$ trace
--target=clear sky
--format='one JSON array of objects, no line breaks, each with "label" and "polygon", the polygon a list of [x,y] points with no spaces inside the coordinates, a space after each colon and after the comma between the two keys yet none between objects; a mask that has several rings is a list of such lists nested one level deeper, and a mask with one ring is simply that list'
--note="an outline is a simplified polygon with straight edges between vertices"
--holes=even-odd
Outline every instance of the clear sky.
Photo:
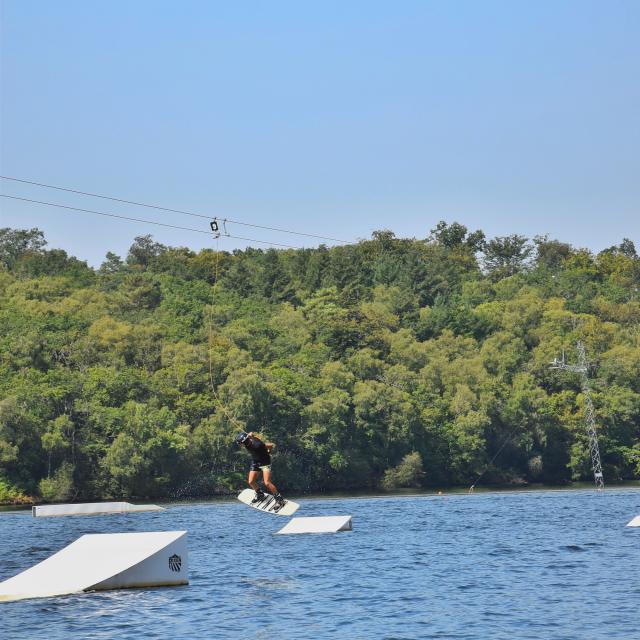
[{"label": "clear sky", "polygon": [[[492,236],[544,234],[598,251],[628,237],[640,245],[640,1],[491,0],[290,2],[281,1],[225,2],[184,0],[3,0],[1,34],[1,174],[254,223],[355,240],[387,227],[400,236],[425,238],[438,220],[457,221]],[[135,236],[150,233],[161,243],[199,248],[214,245],[206,235],[154,227],[1,199],[0,226],[43,229],[50,244],[98,266],[109,249],[123,256]],[[1,193],[206,229],[207,221],[1,181]],[[229,225],[233,234],[301,246],[314,246],[312,240]],[[246,243],[225,239],[219,248],[243,247]]]}]

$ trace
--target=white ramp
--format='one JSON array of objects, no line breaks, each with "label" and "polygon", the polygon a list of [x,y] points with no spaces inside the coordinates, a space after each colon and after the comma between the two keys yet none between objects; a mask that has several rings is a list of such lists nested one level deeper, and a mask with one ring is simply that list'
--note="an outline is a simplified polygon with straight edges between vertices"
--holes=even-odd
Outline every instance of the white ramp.
[{"label": "white ramp", "polygon": [[277,532],[277,534],[326,533],[335,533],[341,531],[352,531],[352,520],[351,516],[324,516],[322,517],[300,517],[291,519],[287,525]]},{"label": "white ramp", "polygon": [[633,527],[640,527],[640,515],[632,519],[626,526]]},{"label": "white ramp", "polygon": [[0,602],[28,598],[56,596],[85,591],[126,588],[164,586],[188,584],[187,531],[171,531],[167,532],[151,532],[83,535],[74,542],[49,558],[0,584]]},{"label": "white ramp", "polygon": [[126,502],[103,502],[99,503],[88,503],[68,504],[36,506],[32,507],[32,515],[35,517],[49,517],[105,514],[128,513],[155,511],[163,511],[164,508],[154,505],[136,505]]}]

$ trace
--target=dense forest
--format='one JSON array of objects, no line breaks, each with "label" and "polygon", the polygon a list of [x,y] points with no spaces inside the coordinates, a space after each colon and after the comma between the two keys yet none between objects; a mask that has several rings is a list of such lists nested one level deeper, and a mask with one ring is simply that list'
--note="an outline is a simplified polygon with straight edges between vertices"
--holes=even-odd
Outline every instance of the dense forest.
[{"label": "dense forest", "polygon": [[575,374],[551,369],[548,363],[564,352],[568,361],[575,361],[577,339],[586,345],[606,483],[640,477],[640,259],[630,239],[597,254],[547,237],[526,238],[516,235],[490,239],[457,223],[439,223],[425,239],[401,239],[389,231],[374,232],[371,239],[343,246],[282,250],[200,251],[164,246],[148,235],[136,238],[124,259],[110,252],[98,269],[47,245],[40,230],[0,229],[0,502],[205,496],[240,490],[245,479],[249,456],[232,445],[238,430],[256,431],[275,443],[274,479],[284,494],[409,486],[438,487],[480,484],[565,483],[592,478],[580,380]]}]

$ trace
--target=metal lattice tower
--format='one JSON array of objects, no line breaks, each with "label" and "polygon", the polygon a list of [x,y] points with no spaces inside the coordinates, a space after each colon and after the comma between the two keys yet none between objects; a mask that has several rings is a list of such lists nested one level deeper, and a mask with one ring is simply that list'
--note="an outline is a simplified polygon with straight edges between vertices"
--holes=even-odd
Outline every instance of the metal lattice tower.
[{"label": "metal lattice tower", "polygon": [[588,378],[588,366],[584,344],[578,340],[576,344],[579,358],[579,363],[575,365],[566,364],[564,360],[564,354],[561,362],[556,358],[551,364],[551,368],[566,370],[581,374],[581,388],[583,393],[585,404],[585,414],[587,429],[589,437],[589,447],[595,483],[598,490],[604,489],[604,482],[596,429],[595,415]]}]

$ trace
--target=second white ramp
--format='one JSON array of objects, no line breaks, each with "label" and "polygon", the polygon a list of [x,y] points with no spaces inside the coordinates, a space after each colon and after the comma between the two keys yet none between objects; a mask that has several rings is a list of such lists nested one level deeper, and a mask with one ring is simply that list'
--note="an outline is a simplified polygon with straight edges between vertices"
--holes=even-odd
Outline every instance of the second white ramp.
[{"label": "second white ramp", "polygon": [[277,532],[277,534],[292,534],[315,533],[335,533],[341,531],[352,531],[352,520],[351,516],[322,516],[320,517],[299,517],[291,519],[287,525]]},{"label": "second white ramp", "polygon": [[154,511],[162,511],[165,509],[156,505],[136,505],[126,502],[104,502],[100,503],[81,503],[49,505],[36,506],[32,507],[32,515],[35,517],[49,517],[91,515],[128,513]]}]

